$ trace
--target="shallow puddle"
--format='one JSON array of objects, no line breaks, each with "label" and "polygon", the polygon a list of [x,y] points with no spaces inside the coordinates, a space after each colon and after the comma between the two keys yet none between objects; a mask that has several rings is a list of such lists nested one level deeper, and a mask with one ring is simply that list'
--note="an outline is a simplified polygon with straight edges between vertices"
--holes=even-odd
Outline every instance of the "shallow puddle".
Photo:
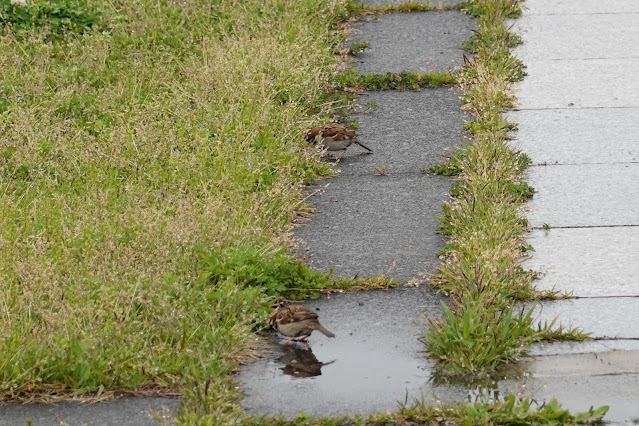
[{"label": "shallow puddle", "polygon": [[389,410],[397,410],[399,403],[412,402],[413,398],[444,399],[464,397],[468,393],[463,386],[438,386],[434,389],[430,378],[434,362],[426,357],[423,344],[418,339],[425,329],[424,314],[434,317],[441,316],[440,298],[426,289],[416,288],[406,288],[391,290],[353,293],[333,296],[330,300],[309,301],[305,306],[318,312],[321,323],[336,334],[336,338],[330,339],[316,332],[311,336],[309,345],[299,344],[283,347],[277,344],[277,337],[273,339],[273,353],[268,359],[243,367],[239,376],[245,395],[242,405],[249,414],[266,414],[293,417],[301,410],[308,414],[321,415],[360,415]]}]

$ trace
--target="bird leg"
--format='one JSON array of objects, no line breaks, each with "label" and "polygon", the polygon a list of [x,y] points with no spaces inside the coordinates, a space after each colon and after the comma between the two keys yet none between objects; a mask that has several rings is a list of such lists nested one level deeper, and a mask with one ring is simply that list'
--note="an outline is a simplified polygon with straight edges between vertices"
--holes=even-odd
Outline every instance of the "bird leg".
[{"label": "bird leg", "polygon": [[300,339],[297,340],[303,342],[305,343],[308,343],[308,340],[310,336],[310,334],[309,334],[305,336]]},{"label": "bird leg", "polygon": [[290,343],[296,339],[293,337],[283,342],[279,342],[280,345],[287,345],[285,346],[292,344]]}]

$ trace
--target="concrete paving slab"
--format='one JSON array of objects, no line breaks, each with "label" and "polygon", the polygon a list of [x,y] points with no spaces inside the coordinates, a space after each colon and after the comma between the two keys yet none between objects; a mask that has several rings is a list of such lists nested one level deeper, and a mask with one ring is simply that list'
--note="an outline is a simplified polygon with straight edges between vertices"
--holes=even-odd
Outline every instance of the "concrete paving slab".
[{"label": "concrete paving slab", "polygon": [[538,377],[574,376],[578,376],[586,374],[607,375],[623,374],[627,373],[632,374],[639,374],[639,351],[605,351],[607,352],[539,357],[535,360],[526,360],[522,363],[526,370]]},{"label": "concrete paving slab", "polygon": [[561,324],[566,327],[576,327],[591,333],[591,338],[639,339],[639,324],[635,319],[639,314],[639,297],[610,297],[606,298],[586,298],[559,300],[526,305],[527,308],[535,307],[534,318],[542,323],[551,321],[557,316],[557,326]]},{"label": "concrete paving slab", "polygon": [[581,0],[526,0],[523,18],[513,23],[522,28],[524,43],[514,51],[526,64],[527,77],[517,85],[517,94],[522,110],[509,113],[509,118],[520,122],[520,130],[513,144],[531,156],[535,164],[570,164],[531,168],[529,181],[538,191],[530,204],[529,220],[533,226],[552,225],[552,230],[533,230],[528,240],[536,250],[523,267],[543,271],[547,274],[535,283],[539,288],[569,291],[581,296],[605,296],[546,302],[536,305],[538,321],[550,321],[556,317],[565,326],[579,327],[605,339],[587,342],[565,342],[537,345],[529,351],[538,358],[519,364],[531,376],[526,380],[506,380],[499,383],[499,394],[515,393],[542,402],[556,397],[565,409],[584,412],[592,406],[611,405],[605,420],[617,424],[627,424],[639,415],[635,392],[639,387],[639,328],[633,320],[639,311],[639,297],[610,297],[639,295],[637,256],[639,252],[639,228],[634,226],[610,227],[616,225],[635,225],[639,219],[639,202],[633,198],[637,169],[634,164],[637,155],[636,122],[639,84],[632,78],[639,60],[635,47],[638,40],[639,3],[631,0]]},{"label": "concrete paving slab", "polygon": [[639,107],[639,79],[632,78],[639,66],[639,58],[617,59],[555,60],[541,60],[529,61],[524,57],[524,61],[527,66],[526,71],[528,75],[523,81],[516,84],[518,99],[522,109],[576,108],[629,107]]},{"label": "concrete paving slab", "polygon": [[634,13],[617,14],[598,14],[595,19],[592,15],[530,15],[524,16],[518,20],[515,27],[516,31],[523,37],[524,43],[516,48],[513,53],[518,56],[526,58],[526,63],[539,59],[545,60],[556,59],[566,60],[571,59],[608,58],[618,58],[639,57],[636,46],[639,41],[639,13]]},{"label": "concrete paving slab", "polygon": [[634,196],[639,178],[639,163],[627,163],[625,164],[589,164],[542,166],[535,166],[528,169],[529,183],[538,191],[528,205],[530,210],[528,218],[532,227],[542,227],[545,223],[554,227],[601,226],[618,226],[639,225],[639,197]]},{"label": "concrete paving slab", "polygon": [[499,394],[514,393],[520,397],[528,397],[539,403],[556,398],[564,408],[574,412],[583,412],[593,407],[597,408],[607,404],[610,408],[604,419],[611,424],[631,424],[633,419],[639,415],[636,391],[639,387],[639,375],[636,370],[639,363],[639,351],[613,351],[613,352],[541,357],[531,360],[521,361],[521,368],[531,371],[532,377],[526,380],[507,380],[499,383]]},{"label": "concrete paving slab", "polygon": [[522,267],[543,273],[543,277],[535,282],[536,287],[543,290],[558,289],[580,297],[631,296],[639,296],[639,227],[601,227],[599,228],[576,228],[537,230],[530,233],[527,242],[531,244],[535,250],[530,259],[523,263]]},{"label": "concrete paving slab", "polygon": [[[407,398],[420,397],[425,387],[430,388],[428,384],[433,361],[426,358],[423,344],[417,339],[425,329],[422,313],[436,319],[443,314],[440,303],[443,299],[424,287],[340,294],[334,295],[330,298],[306,302],[305,306],[318,312],[321,323],[336,334],[335,338],[329,339],[318,333],[310,338],[310,350],[301,343],[292,348],[274,346],[275,354],[268,359],[243,367],[239,376],[245,396],[241,406],[250,414],[282,415],[288,418],[294,417],[301,410],[308,414],[325,416],[358,415],[397,409],[397,403]],[[459,392],[465,395],[465,390],[459,388]]]},{"label": "concrete paving slab", "polygon": [[511,133],[515,140],[511,144],[526,153],[535,164],[557,164],[612,163],[639,162],[639,121],[635,118],[639,117],[639,108],[599,108],[597,109],[558,109],[510,111],[506,115],[510,121],[519,123],[518,131]]},{"label": "concrete paving slab", "polygon": [[523,5],[524,9],[524,15],[540,15],[565,14],[576,15],[580,14],[633,13],[639,13],[639,3],[634,0],[581,0],[577,1],[571,0],[526,0]]},{"label": "concrete paving slab", "polygon": [[328,272],[332,266],[337,276],[373,276],[386,273],[390,276],[405,283],[427,271],[432,272],[438,263],[437,252],[444,243],[443,237],[435,232],[439,222],[434,216],[441,216],[441,205],[447,200],[451,181],[444,177],[428,175],[393,175],[389,176],[347,176],[331,179],[326,189],[311,196],[309,202],[319,210],[308,222],[295,228],[295,237],[300,238],[306,243],[299,248],[307,256],[314,268]]},{"label": "concrete paving slab", "polygon": [[390,174],[411,173],[419,173],[424,168],[428,169],[435,164],[443,161],[450,152],[459,147],[464,136],[463,123],[469,116],[461,111],[460,92],[449,88],[439,88],[419,91],[404,91],[365,92],[357,101],[363,105],[373,102],[378,106],[369,110],[368,114],[357,114],[350,116],[359,122],[360,128],[358,132],[360,140],[374,151],[372,154],[354,145],[344,154],[338,166],[342,173],[350,175],[374,175],[381,166],[386,166]]},{"label": "concrete paving slab", "polygon": [[536,357],[554,355],[568,355],[592,353],[598,352],[619,351],[639,351],[639,340],[592,340],[591,341],[575,342],[570,341],[548,342],[533,344],[528,351],[529,355]]},{"label": "concrete paving slab", "polygon": [[25,425],[30,418],[36,426],[59,426],[62,421],[72,426],[87,425],[157,426],[161,424],[152,418],[152,412],[162,415],[164,406],[171,413],[175,414],[181,401],[178,399],[154,397],[136,398],[134,397],[90,404],[85,403],[71,402],[55,404],[29,404],[21,405],[13,404],[0,406],[0,425],[7,426]]},{"label": "concrete paving slab", "polygon": [[355,26],[356,32],[347,42],[349,45],[356,42],[365,42],[370,44],[370,48],[357,55],[353,64],[361,74],[373,73],[382,74],[389,72],[414,71],[419,72],[452,70],[463,65],[463,54],[462,43],[468,40],[472,34],[471,29],[475,27],[474,20],[460,11],[442,11],[382,14],[377,20],[370,20]]}]

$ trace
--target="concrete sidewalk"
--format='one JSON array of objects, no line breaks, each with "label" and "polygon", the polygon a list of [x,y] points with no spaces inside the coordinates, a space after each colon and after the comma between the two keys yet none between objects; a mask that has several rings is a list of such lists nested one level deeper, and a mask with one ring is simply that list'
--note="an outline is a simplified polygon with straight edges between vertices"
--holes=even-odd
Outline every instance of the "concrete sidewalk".
[{"label": "concrete sidewalk", "polygon": [[525,43],[514,52],[526,65],[527,76],[517,87],[519,109],[508,114],[509,119],[520,124],[514,145],[530,156],[534,164],[529,171],[529,182],[538,191],[529,205],[528,218],[533,229],[528,240],[535,250],[524,267],[542,272],[543,276],[537,283],[538,288],[571,292],[577,299],[543,303],[539,310],[539,318],[545,321],[557,316],[564,325],[583,328],[599,340],[593,342],[544,345],[532,350],[540,356],[529,364],[533,374],[525,390],[512,384],[509,388],[542,400],[557,397],[565,408],[582,411],[592,406],[611,405],[605,420],[624,423],[639,416],[639,372],[636,367],[639,360],[639,328],[634,320],[639,314],[639,200],[636,192],[639,170],[639,81],[636,77],[639,60],[639,3],[634,0],[596,1],[526,0],[523,16],[514,23]]}]

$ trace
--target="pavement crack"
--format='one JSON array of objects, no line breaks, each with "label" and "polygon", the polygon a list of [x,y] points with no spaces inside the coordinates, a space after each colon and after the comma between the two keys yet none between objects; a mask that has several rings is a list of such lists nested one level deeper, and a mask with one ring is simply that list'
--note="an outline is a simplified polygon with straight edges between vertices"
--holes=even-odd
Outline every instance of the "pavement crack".
[{"label": "pavement crack", "polygon": [[639,227],[639,224],[618,224],[614,225],[584,225],[562,226],[553,226],[549,229],[543,226],[534,226],[530,228],[537,230],[544,230],[549,232],[553,229],[573,229],[606,228],[620,228]]},{"label": "pavement crack", "polygon": [[594,162],[572,163],[540,163],[531,165],[531,167],[538,167],[559,166],[571,166],[602,165],[611,166],[618,165],[635,164],[639,164],[639,161],[627,161],[625,162]]}]

